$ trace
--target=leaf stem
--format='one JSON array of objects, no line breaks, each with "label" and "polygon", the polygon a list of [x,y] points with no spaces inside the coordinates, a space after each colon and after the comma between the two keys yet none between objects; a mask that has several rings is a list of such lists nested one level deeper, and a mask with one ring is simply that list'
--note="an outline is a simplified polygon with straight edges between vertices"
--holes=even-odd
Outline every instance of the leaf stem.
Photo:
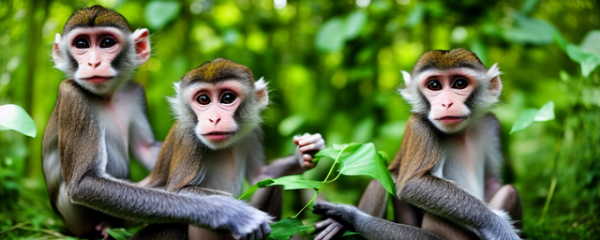
[{"label": "leaf stem", "polygon": [[334,169],[336,164],[337,164],[339,159],[341,156],[341,154],[351,145],[347,145],[339,152],[337,157],[334,160],[334,162],[331,167],[327,175],[321,185],[317,190],[310,201],[296,214],[291,218],[296,218],[309,206],[314,202],[316,198],[319,193],[323,188],[325,185],[329,184],[334,181],[338,178],[340,174],[333,179],[334,180],[328,181],[328,180]]}]

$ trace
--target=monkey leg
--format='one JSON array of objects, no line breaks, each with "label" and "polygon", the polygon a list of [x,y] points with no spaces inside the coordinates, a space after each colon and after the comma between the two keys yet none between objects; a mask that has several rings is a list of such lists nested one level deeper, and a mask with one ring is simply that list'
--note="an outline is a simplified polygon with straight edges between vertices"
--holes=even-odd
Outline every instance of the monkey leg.
[{"label": "monkey leg", "polygon": [[104,230],[108,227],[121,227],[123,223],[123,220],[103,213],[81,205],[72,203],[66,191],[64,182],[59,189],[58,198],[56,207],[62,218],[65,228],[74,235],[88,238],[109,237]]},{"label": "monkey leg", "polygon": [[188,225],[182,224],[149,224],[140,230],[129,239],[132,240],[184,240],[188,240]]},{"label": "monkey leg", "polygon": [[520,198],[519,194],[516,188],[511,185],[504,185],[496,192],[490,200],[489,204],[492,208],[506,211],[514,222],[514,227],[519,230],[522,230],[523,227],[522,222],[522,210]]},{"label": "monkey leg", "polygon": [[394,220],[396,223],[400,223],[416,227],[420,227],[423,220],[423,211],[417,207],[411,204],[402,201],[394,197],[393,196],[392,200],[394,208]]},{"label": "monkey leg", "polygon": [[281,216],[282,209],[283,191],[283,186],[272,186],[270,187],[258,189],[252,198],[250,204],[264,212],[268,213],[270,216],[274,217],[274,221],[280,220]]}]

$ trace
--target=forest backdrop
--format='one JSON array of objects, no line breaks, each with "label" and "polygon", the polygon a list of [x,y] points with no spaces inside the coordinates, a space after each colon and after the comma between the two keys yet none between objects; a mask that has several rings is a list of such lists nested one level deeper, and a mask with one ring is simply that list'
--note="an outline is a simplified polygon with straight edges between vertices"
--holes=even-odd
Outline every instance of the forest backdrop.
[{"label": "forest backdrop", "polygon": [[[503,176],[506,183],[514,184],[521,194],[524,214],[525,237],[537,239],[593,239],[600,235],[600,71],[596,68],[600,63],[600,1],[526,0],[451,1],[383,0],[306,1],[302,0],[207,0],[157,1],[111,0],[88,1],[46,0],[1,0],[0,5],[0,105],[17,104],[31,115],[38,129],[35,139],[11,130],[0,131],[0,238],[64,238],[65,228],[48,203],[41,165],[41,141],[44,128],[55,103],[59,83],[66,77],[52,66],[51,49],[55,34],[60,33],[68,17],[78,8],[99,4],[116,10],[126,17],[133,28],[150,28],[152,55],[149,61],[138,69],[135,80],[146,87],[149,118],[157,138],[163,141],[174,120],[165,97],[174,95],[173,84],[188,70],[217,57],[224,57],[248,66],[257,78],[264,76],[269,83],[272,105],[263,113],[266,151],[268,159],[291,154],[294,149],[292,138],[296,134],[321,132],[328,144],[373,142],[378,149],[393,157],[400,146],[410,107],[396,92],[403,81],[399,70],[410,70],[420,55],[430,49],[466,48],[477,53],[487,67],[499,63],[504,87],[500,103],[493,109],[503,125],[503,148],[506,160]],[[370,178],[366,177],[342,177],[322,191],[329,200],[338,203],[356,204]],[[288,190],[285,194],[285,216],[293,215],[302,205],[296,200],[300,193]],[[544,104],[542,111],[555,114],[517,132],[509,133],[515,124],[527,127]],[[131,174],[134,181],[143,178],[148,172],[133,161]],[[324,176],[329,164],[324,161],[313,173],[313,177]],[[304,223],[314,223],[316,217],[307,212],[303,217]]]}]

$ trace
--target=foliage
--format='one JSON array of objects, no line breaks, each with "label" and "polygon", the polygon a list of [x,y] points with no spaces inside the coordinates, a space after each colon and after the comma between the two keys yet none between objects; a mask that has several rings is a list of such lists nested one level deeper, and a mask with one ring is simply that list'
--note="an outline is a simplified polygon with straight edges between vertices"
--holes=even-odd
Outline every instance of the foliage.
[{"label": "foliage", "polygon": [[[146,86],[148,105],[148,114],[157,139],[164,139],[173,122],[165,96],[174,95],[172,85],[187,71],[215,57],[224,57],[248,66],[257,78],[263,76],[269,83],[272,106],[264,112],[265,150],[269,159],[293,153],[292,135],[306,132],[321,132],[329,145],[351,142],[371,142],[380,151],[393,156],[399,148],[410,107],[395,91],[401,83],[399,70],[410,70],[421,53],[430,49],[467,48],[477,53],[487,67],[497,62],[502,69],[503,91],[500,104],[493,108],[503,127],[503,145],[507,163],[503,173],[504,180],[518,188],[523,202],[525,236],[534,239],[590,239],[600,235],[600,160],[600,120],[600,76],[598,68],[600,56],[600,6],[597,1],[517,0],[498,1],[418,0],[370,0],[368,6],[358,7],[357,1],[189,0],[163,1],[117,0],[70,1],[58,0],[8,0],[0,2],[0,105],[13,104],[20,106],[32,117],[37,129],[44,129],[54,106],[58,87],[65,76],[52,67],[50,54],[55,34],[62,32],[63,25],[75,9],[96,4],[115,9],[125,16],[134,28],[150,28],[153,53],[149,61],[138,69],[134,80]],[[50,207],[41,170],[41,133],[32,139],[16,131],[0,131],[0,238],[65,238],[66,232],[60,219]],[[331,201],[355,205],[369,180],[368,176],[342,176],[322,188],[323,194]],[[509,134],[522,114],[532,115],[551,100],[553,104],[554,120],[530,125],[525,129]],[[285,191],[284,218],[293,216],[307,203],[299,201],[306,191]],[[315,169],[303,175],[304,180],[322,182],[331,168],[332,161],[323,158]],[[131,178],[136,182],[149,173],[132,160]],[[298,218],[306,225],[318,218],[305,210]]]},{"label": "foliage", "polygon": [[36,126],[33,120],[22,108],[16,105],[10,104],[0,106],[0,131],[5,130],[11,129],[22,133],[26,135],[31,137],[35,137],[37,132]]},{"label": "foliage", "polygon": [[[294,175],[273,179],[268,178],[257,183],[253,186],[240,197],[241,200],[246,196],[251,194],[259,188],[262,188],[277,185],[282,185],[284,190],[303,189],[313,189],[316,191],[311,199],[294,217],[285,219],[281,221],[271,225],[273,232],[279,233],[269,238],[276,240],[286,239],[299,232],[310,229],[303,225],[297,218],[307,207],[312,205],[314,201],[325,185],[330,184],[337,180],[342,175],[367,175],[372,177],[382,183],[384,187],[391,195],[395,196],[395,186],[390,173],[387,169],[385,155],[377,151],[371,142],[366,144],[356,144],[336,145],[318,152],[315,157],[315,162],[322,158],[327,157],[334,160],[327,175],[323,181],[314,181],[306,180],[300,175]],[[330,180],[330,176],[336,168],[338,164],[338,175],[334,177]]]}]

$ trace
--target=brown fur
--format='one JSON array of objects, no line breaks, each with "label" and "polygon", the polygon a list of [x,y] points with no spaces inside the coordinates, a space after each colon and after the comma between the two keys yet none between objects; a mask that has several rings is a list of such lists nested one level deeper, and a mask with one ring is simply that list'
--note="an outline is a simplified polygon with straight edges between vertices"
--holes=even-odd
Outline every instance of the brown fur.
[{"label": "brown fur", "polygon": [[239,64],[227,59],[218,58],[214,60],[206,62],[185,74],[181,79],[180,83],[182,88],[184,88],[190,84],[196,82],[216,82],[231,79],[236,79],[250,86],[254,86],[254,78],[249,68],[243,65]]},{"label": "brown fur", "polygon": [[75,28],[82,27],[82,28],[103,27],[114,27],[129,33],[133,32],[132,28],[124,17],[116,11],[110,10],[98,5],[92,6],[92,7],[80,9],[73,13],[67,21],[63,29],[63,36]]},{"label": "brown fur", "polygon": [[441,142],[435,140],[439,140],[441,135],[437,129],[429,122],[426,116],[419,114],[413,114],[408,120],[403,138],[403,143],[395,158],[390,165],[389,170],[394,173],[397,173],[399,177],[397,183],[397,192],[400,193],[405,184],[409,179],[422,176],[435,166],[439,161],[441,154]]},{"label": "brown fur", "polygon": [[448,69],[465,67],[474,69],[475,70],[485,71],[485,67],[479,58],[472,52],[461,48],[462,49],[444,50],[432,50],[425,53],[419,58],[413,69],[412,75],[415,76],[424,71],[430,69],[446,70]]}]

